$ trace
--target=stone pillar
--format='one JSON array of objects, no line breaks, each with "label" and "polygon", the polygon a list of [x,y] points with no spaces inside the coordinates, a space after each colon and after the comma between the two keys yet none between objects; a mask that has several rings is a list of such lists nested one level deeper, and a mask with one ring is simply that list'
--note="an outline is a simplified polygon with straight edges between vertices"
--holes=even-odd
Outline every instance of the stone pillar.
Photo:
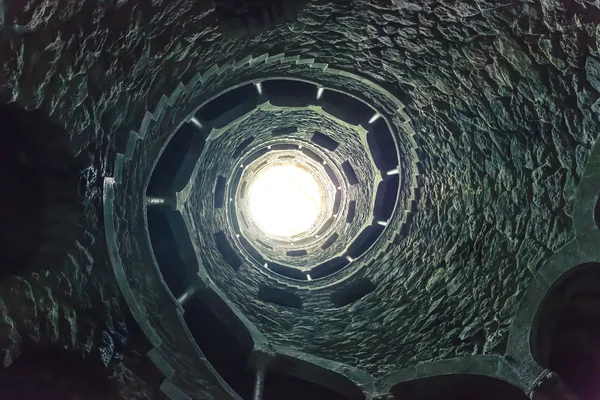
[{"label": "stone pillar", "polygon": [[252,400],[262,400],[267,372],[270,366],[276,358],[271,348],[262,348],[260,345],[258,349],[255,348],[252,353],[249,360],[249,368],[253,370],[255,375],[254,390]]},{"label": "stone pillar", "polygon": [[255,373],[255,382],[253,396],[253,400],[262,400],[263,396],[264,387],[266,376],[266,367],[263,363],[257,366]]}]

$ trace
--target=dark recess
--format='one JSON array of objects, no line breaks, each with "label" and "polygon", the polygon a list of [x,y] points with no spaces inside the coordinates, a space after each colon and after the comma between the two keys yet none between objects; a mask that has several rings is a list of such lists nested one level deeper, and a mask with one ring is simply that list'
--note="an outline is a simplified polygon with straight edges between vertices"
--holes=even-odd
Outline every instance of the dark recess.
[{"label": "dark recess", "polygon": [[224,128],[229,124],[241,117],[251,112],[256,108],[257,102],[255,98],[250,98],[241,104],[235,106],[211,121],[213,128],[219,129]]},{"label": "dark recess", "polygon": [[353,303],[359,300],[375,290],[376,286],[367,278],[363,278],[355,282],[353,282],[347,286],[335,292],[331,296],[331,300],[335,307],[339,308]]},{"label": "dark recess", "polygon": [[26,352],[7,368],[0,369],[0,385],[3,399],[35,399],[54,400],[75,399],[98,400],[116,400],[121,398],[115,385],[108,377],[108,370],[98,358],[90,357],[85,358],[80,354],[52,347]]},{"label": "dark recess", "polygon": [[179,251],[179,254],[184,265],[185,271],[188,281],[196,278],[199,268],[199,264],[196,252],[186,224],[182,215],[179,211],[171,210],[165,210],[164,212],[170,226],[173,237]]},{"label": "dark recess", "polygon": [[319,164],[322,164],[323,160],[320,156],[311,150],[310,150],[306,148],[302,148],[301,152],[314,161],[315,161]]},{"label": "dark recess", "polygon": [[[274,80],[267,80],[262,82],[263,90],[270,98],[275,97],[286,98],[299,98],[314,99],[314,90],[315,86],[313,84],[297,80],[285,79],[276,79]],[[311,104],[308,101],[306,105]]]},{"label": "dark recess", "polygon": [[[271,370],[286,376],[292,376],[303,381],[310,382],[311,385],[318,385],[327,389],[326,398],[354,400],[365,400],[365,395],[355,382],[333,370],[320,367],[307,360],[293,359],[281,354],[274,360]],[[299,390],[299,394],[306,394]],[[317,396],[318,392],[311,392]]]},{"label": "dark recess", "polygon": [[351,200],[349,203],[349,206],[346,220],[348,224],[349,223],[352,223],[355,217],[356,211],[356,202],[355,200]]},{"label": "dark recess", "polygon": [[67,252],[76,245],[76,239],[83,234],[79,224],[83,214],[82,201],[79,196],[80,178],[80,162],[76,160],[70,148],[68,133],[39,111],[26,111],[13,104],[0,106],[0,124],[4,141],[0,149],[0,177],[4,189],[0,198],[0,279],[12,274],[36,270],[40,268],[51,270],[56,266],[62,266]]},{"label": "dark recess", "polygon": [[339,257],[327,261],[313,268],[309,273],[313,279],[316,279],[325,277],[339,271],[348,265],[349,261],[344,258]]},{"label": "dark recess", "polygon": [[268,262],[268,268],[272,271],[278,274],[292,279],[301,280],[307,280],[306,273],[299,270],[295,268],[284,266],[278,263]]},{"label": "dark recess", "polygon": [[253,383],[253,378],[247,367],[249,354],[239,342],[229,329],[214,312],[210,309],[199,298],[191,298],[185,305],[184,319],[191,334],[208,361],[231,388],[244,399],[251,398]]},{"label": "dark recess", "polygon": [[293,134],[293,133],[297,133],[297,127],[283,127],[279,128],[276,128],[272,130],[272,135],[275,136],[281,136]]},{"label": "dark recess", "polygon": [[340,236],[336,233],[334,233],[322,244],[321,249],[326,249],[332,245],[337,239]]},{"label": "dark recess", "polygon": [[301,250],[295,250],[287,251],[286,254],[291,257],[296,257],[303,256],[307,255],[307,251],[303,249]]},{"label": "dark recess", "polygon": [[326,149],[331,151],[335,151],[339,145],[339,143],[333,139],[326,135],[320,132],[315,132],[311,139],[314,143]]},{"label": "dark recess", "polygon": [[181,128],[186,130],[194,128],[194,132],[192,133],[193,137],[188,150],[185,154],[183,160],[171,186],[171,192],[177,192],[183,190],[189,182],[195,167],[204,149],[206,143],[205,136],[205,132],[190,124],[186,124]]},{"label": "dark recess", "polygon": [[396,204],[398,194],[399,182],[399,175],[393,175],[391,176],[386,176],[384,180],[378,185],[374,207],[374,217],[379,220],[387,220],[392,216],[394,208]]},{"label": "dark recess", "polygon": [[234,108],[240,105],[248,100],[257,96],[257,92],[253,84],[249,84],[228,91],[210,101],[197,111],[195,115],[198,119],[206,121],[212,121]]},{"label": "dark recess", "polygon": [[376,112],[370,107],[361,101],[344,93],[330,90],[326,90],[322,97],[323,109],[335,116],[355,125],[362,123],[366,125],[368,121]]},{"label": "dark recess", "polygon": [[[533,356],[540,365],[547,368],[549,367],[553,336],[558,327],[563,312],[567,309],[572,298],[578,296],[576,292],[582,292],[582,288],[600,283],[600,275],[596,272],[600,270],[600,264],[596,263],[582,264],[570,270],[557,281],[541,303],[535,318],[535,327],[532,332],[531,341],[531,351]],[[594,305],[593,294],[589,299],[591,305]],[[596,289],[591,289],[589,293],[593,293]]]},{"label": "dark recess", "polygon": [[394,169],[399,165],[398,156],[393,138],[384,119],[380,117],[371,127],[367,135],[367,142],[374,160],[379,169],[385,172],[389,170]]},{"label": "dark recess", "polygon": [[265,261],[261,254],[254,248],[244,236],[240,235],[239,240],[242,247],[254,258],[256,262],[262,265]]},{"label": "dark recess", "polygon": [[269,101],[272,105],[282,107],[306,107],[312,104],[313,100],[308,97],[292,97],[286,96],[288,97],[275,96],[269,95]]},{"label": "dark recess", "polygon": [[225,197],[226,178],[220,175],[219,175],[216,182],[215,186],[214,199],[214,207],[218,209],[223,207],[225,199]]},{"label": "dark recess", "polygon": [[346,176],[347,180],[350,185],[355,185],[359,183],[359,181],[355,171],[349,161],[346,161],[342,163],[342,169],[343,171]]},{"label": "dark recess", "polygon": [[600,366],[598,362],[598,351],[600,344],[600,264],[594,263],[580,265],[549,292],[542,305],[537,334],[532,339],[533,348],[541,365],[550,369],[558,374],[570,389],[574,390],[580,399],[591,399],[597,397],[598,391],[598,377],[600,373]]},{"label": "dark recess", "polygon": [[302,308],[302,301],[300,297],[292,293],[276,288],[264,285],[261,285],[259,289],[258,295],[258,299],[263,301],[268,302],[279,305],[289,308],[294,308],[298,309]]},{"label": "dark recess", "polygon": [[391,391],[395,399],[428,400],[525,400],[530,399],[522,390],[503,381],[481,375],[455,374],[457,375],[444,375],[405,382],[395,385]]},{"label": "dark recess", "polygon": [[341,205],[341,191],[337,189],[334,198],[334,203],[332,209],[332,214],[335,215],[338,213]]},{"label": "dark recess", "polygon": [[236,271],[241,267],[242,263],[241,259],[234,250],[223,231],[214,234],[215,241],[218,249],[227,263]]},{"label": "dark recess", "polygon": [[347,252],[351,257],[355,258],[361,255],[369,249],[375,242],[385,227],[378,225],[370,225],[364,229],[358,236],[354,242],[350,245]]},{"label": "dark recess", "polygon": [[179,296],[187,287],[190,277],[189,272],[186,272],[186,267],[179,250],[177,241],[171,227],[165,211],[149,208],[147,213],[148,229],[155,258],[164,280],[167,285],[175,297]]},{"label": "dark recess", "polygon": [[162,196],[170,194],[170,192],[182,190],[189,181],[197,161],[201,154],[205,146],[204,133],[195,126],[189,123],[185,123],[179,129],[171,138],[164,149],[152,173],[147,189],[147,193],[151,196]]},{"label": "dark recess", "polygon": [[234,150],[233,158],[237,159],[248,146],[253,142],[255,138],[254,137],[250,137],[245,140],[237,146],[235,152]]},{"label": "dark recess", "polygon": [[339,181],[336,175],[333,170],[330,166],[326,164],[326,165],[323,166],[324,170],[332,182],[333,186],[337,189],[340,186]]},{"label": "dark recess", "polygon": [[270,371],[266,378],[263,400],[308,400],[348,400],[348,398],[330,389],[305,380],[300,379],[292,376]]},{"label": "dark recess", "polygon": [[[271,151],[271,150],[266,147],[263,148],[252,153],[247,157],[244,160],[245,165],[248,165],[265,154],[266,154]],[[237,173],[241,175],[242,170],[240,169],[241,170]],[[262,165],[266,163],[267,162],[264,162],[259,165]]]}]

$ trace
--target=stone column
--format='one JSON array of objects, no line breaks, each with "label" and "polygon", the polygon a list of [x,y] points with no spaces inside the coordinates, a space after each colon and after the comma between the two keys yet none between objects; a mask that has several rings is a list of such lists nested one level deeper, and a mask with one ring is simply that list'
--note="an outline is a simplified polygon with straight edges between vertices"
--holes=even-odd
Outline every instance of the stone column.
[{"label": "stone column", "polygon": [[266,376],[266,365],[262,364],[258,365],[255,371],[255,383],[253,396],[253,400],[262,400],[263,396],[264,387]]}]

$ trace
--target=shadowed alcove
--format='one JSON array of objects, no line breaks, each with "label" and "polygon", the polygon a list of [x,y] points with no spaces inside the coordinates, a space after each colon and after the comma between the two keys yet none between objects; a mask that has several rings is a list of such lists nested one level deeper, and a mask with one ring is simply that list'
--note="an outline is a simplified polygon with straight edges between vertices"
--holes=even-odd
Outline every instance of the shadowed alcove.
[{"label": "shadowed alcove", "polygon": [[533,344],[541,363],[559,375],[567,386],[578,394],[581,399],[596,399],[600,390],[600,386],[597,379],[600,369],[600,264],[594,263],[590,263],[577,266],[559,281],[546,297],[540,311],[538,331]]},{"label": "shadowed alcove", "polygon": [[428,400],[462,400],[466,399],[473,400],[527,400],[528,396],[520,389],[506,382],[489,377],[480,375],[458,374],[450,374],[414,380],[395,385],[392,390],[395,399]]},{"label": "shadowed alcove", "polygon": [[66,252],[74,246],[75,239],[81,234],[78,224],[83,214],[82,201],[79,196],[80,170],[71,150],[68,133],[41,111],[27,111],[14,104],[0,105],[0,123],[2,127],[3,143],[0,147],[0,179],[3,188],[0,200],[0,279],[10,274],[44,268],[51,268],[64,262]]}]

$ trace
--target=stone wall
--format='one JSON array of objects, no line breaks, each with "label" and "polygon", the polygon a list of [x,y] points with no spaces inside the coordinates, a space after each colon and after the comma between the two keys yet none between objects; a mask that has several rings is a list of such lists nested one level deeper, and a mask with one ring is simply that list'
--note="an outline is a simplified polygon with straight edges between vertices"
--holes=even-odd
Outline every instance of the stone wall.
[{"label": "stone wall", "polygon": [[[91,319],[101,326],[122,313],[103,244],[99,180],[111,172],[115,153],[124,150],[131,130],[138,129],[147,109],[154,109],[161,96],[215,64],[224,64],[251,54],[283,52],[314,57],[337,68],[357,72],[381,84],[403,101],[417,133],[423,167],[423,198],[407,237],[366,273],[378,286],[376,291],[350,308],[294,311],[260,303],[248,292],[231,292],[231,298],[273,343],[356,366],[377,375],[422,362],[470,354],[503,353],[510,324],[519,301],[538,266],[572,237],[572,201],[590,148],[597,136],[600,77],[597,28],[600,12],[592,2],[549,0],[500,4],[495,1],[451,1],[357,0],[353,2],[312,1],[295,22],[246,39],[226,39],[219,34],[217,19],[209,1],[59,1],[31,0],[20,10],[17,2],[0,2],[0,99],[27,109],[38,109],[60,123],[68,132],[73,153],[82,161],[80,191],[84,212],[81,237],[67,253],[64,264],[52,269],[48,278],[41,271],[2,282],[8,349],[22,337],[55,342],[74,336],[71,329],[35,328],[48,318],[35,317],[33,323],[18,308],[62,311],[67,322],[101,308]],[[67,296],[64,306],[53,306],[52,295]],[[73,292],[60,289],[59,282],[68,282]]]}]

